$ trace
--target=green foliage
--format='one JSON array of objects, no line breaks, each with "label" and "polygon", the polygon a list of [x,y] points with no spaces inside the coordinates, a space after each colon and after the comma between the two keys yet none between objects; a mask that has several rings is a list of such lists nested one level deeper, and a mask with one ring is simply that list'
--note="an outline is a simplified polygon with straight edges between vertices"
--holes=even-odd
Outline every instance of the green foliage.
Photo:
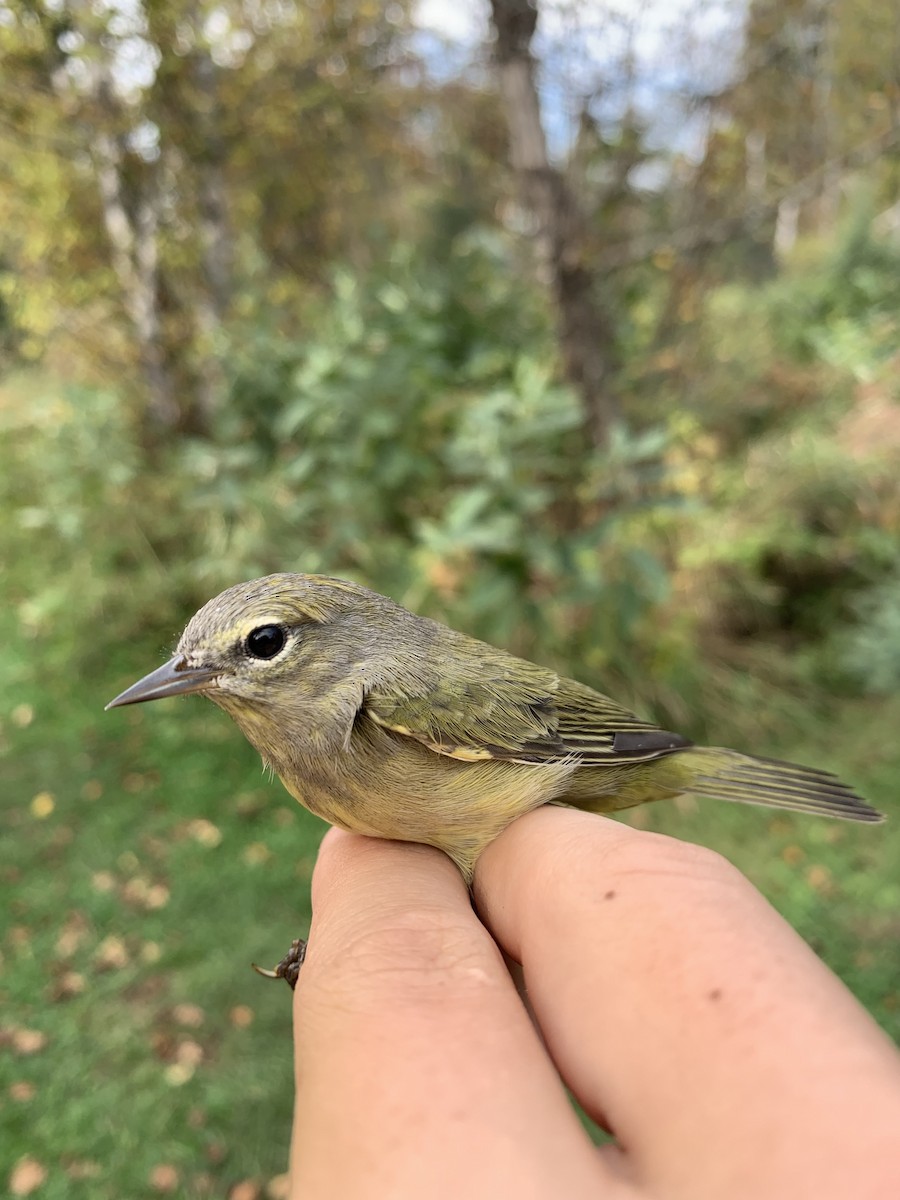
[{"label": "green foliage", "polygon": [[821,431],[808,425],[758,442],[741,468],[723,479],[724,494],[715,516],[706,521],[702,542],[688,551],[688,562],[714,564],[718,576],[720,620],[731,633],[741,636],[787,633],[802,641],[825,638],[835,624],[853,618],[855,599],[891,571],[896,558],[897,536],[893,523],[894,470],[889,462],[857,461]]},{"label": "green foliage", "polygon": [[806,361],[824,361],[863,380],[870,378],[880,365],[896,353],[900,330],[900,245],[873,233],[871,209],[867,204],[858,204],[844,230],[811,269],[789,275],[770,289],[771,320],[779,348],[791,356]]},{"label": "green foliage", "polygon": [[868,692],[882,695],[900,692],[900,576],[896,573],[883,582],[868,590],[857,602],[854,623],[850,629],[840,632],[836,638],[840,662],[848,676],[858,682]]},{"label": "green foliage", "polygon": [[[9,405],[2,466],[9,523],[0,534],[1,552],[22,562],[14,596],[24,627],[60,657],[77,662],[98,649],[92,631],[102,616],[106,643],[171,637],[192,608],[235,579],[288,568],[351,575],[412,605],[514,648],[581,664],[582,671],[632,676],[639,627],[667,593],[667,575],[651,529],[672,504],[659,458],[666,444],[662,432],[633,437],[619,429],[603,454],[586,449],[578,402],[553,379],[552,335],[542,308],[514,277],[504,242],[469,232],[443,263],[405,246],[365,277],[340,270],[307,335],[292,340],[260,328],[244,329],[226,363],[233,395],[209,439],[180,439],[147,472],[122,408],[109,394],[85,390],[17,395]],[[44,540],[40,558],[28,550],[36,533]]]},{"label": "green foliage", "polygon": [[710,292],[693,336],[680,351],[687,357],[694,350],[688,398],[696,423],[680,418],[685,462],[706,502],[684,539],[680,560],[694,582],[705,624],[733,639],[752,638],[804,650],[807,668],[815,659],[832,683],[850,683],[831,635],[846,632],[882,601],[866,601],[870,588],[877,594],[894,570],[900,548],[900,526],[896,482],[896,454],[900,425],[893,357],[900,338],[897,247],[874,235],[868,219],[860,218],[827,250],[806,247],[794,270],[762,289],[734,283]]}]

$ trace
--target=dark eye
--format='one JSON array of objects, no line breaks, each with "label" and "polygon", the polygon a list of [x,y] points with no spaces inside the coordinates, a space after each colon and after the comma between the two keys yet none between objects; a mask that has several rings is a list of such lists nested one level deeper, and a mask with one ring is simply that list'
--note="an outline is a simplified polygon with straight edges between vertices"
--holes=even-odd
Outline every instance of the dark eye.
[{"label": "dark eye", "polygon": [[286,642],[286,636],[284,630],[278,625],[265,625],[252,630],[247,636],[244,643],[247,651],[251,656],[261,659],[269,659],[275,656],[283,649]]}]

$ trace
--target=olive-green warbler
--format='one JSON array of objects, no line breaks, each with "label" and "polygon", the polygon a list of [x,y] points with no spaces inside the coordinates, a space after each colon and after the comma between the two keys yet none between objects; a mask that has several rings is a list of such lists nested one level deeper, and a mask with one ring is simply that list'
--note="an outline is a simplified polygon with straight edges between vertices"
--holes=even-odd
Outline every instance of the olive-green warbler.
[{"label": "olive-green warbler", "polygon": [[879,821],[882,816],[833,775],[819,770],[715,748],[700,747],[641,718],[591,688],[405,610],[387,598],[349,582],[317,575],[278,574],[229,588],[198,611],[186,627],[173,658],[115,698],[108,708],[186,693],[202,693],[227,712],[296,799],[325,820],[355,832],[434,845],[449,854],[469,881],[480,852],[517,816],[551,801],[603,814],[686,792],[866,822]]}]

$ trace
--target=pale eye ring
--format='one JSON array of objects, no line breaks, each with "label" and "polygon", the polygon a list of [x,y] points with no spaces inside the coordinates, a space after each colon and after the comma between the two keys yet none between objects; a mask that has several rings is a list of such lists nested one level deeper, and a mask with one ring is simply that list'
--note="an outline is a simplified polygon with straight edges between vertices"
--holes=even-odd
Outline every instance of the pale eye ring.
[{"label": "pale eye ring", "polygon": [[280,625],[262,625],[254,629],[245,637],[244,646],[248,654],[252,657],[265,660],[273,658],[284,648],[287,638],[285,631]]}]

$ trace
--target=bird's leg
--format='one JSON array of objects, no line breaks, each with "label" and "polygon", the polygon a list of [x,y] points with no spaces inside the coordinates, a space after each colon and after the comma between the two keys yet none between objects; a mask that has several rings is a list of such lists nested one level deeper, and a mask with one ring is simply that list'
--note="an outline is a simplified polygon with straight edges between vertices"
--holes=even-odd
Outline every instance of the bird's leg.
[{"label": "bird's leg", "polygon": [[295,939],[292,943],[290,949],[273,970],[263,969],[252,963],[253,968],[259,974],[267,978],[275,979],[284,978],[292,991],[295,988],[301,967],[306,957],[307,941],[303,939]]}]

